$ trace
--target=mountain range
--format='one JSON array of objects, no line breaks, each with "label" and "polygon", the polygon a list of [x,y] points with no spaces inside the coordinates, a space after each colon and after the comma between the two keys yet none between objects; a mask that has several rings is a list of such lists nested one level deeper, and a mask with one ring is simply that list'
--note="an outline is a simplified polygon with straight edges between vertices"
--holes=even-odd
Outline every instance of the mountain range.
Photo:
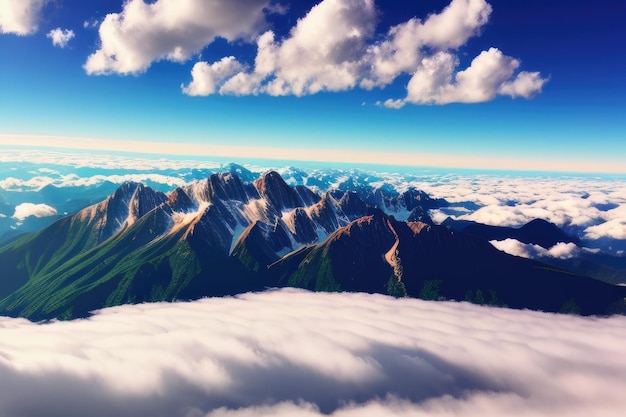
[{"label": "mountain range", "polygon": [[0,313],[34,320],[81,317],[96,309],[119,304],[219,296],[259,290],[269,287],[292,286],[321,291],[360,291],[436,299],[449,299],[512,307],[591,314],[605,314],[624,311],[625,287],[611,285],[569,270],[499,252],[487,241],[495,236],[516,238],[525,242],[547,246],[554,241],[576,242],[550,223],[537,220],[518,230],[494,229],[474,225],[434,224],[427,211],[448,205],[445,200],[431,198],[421,190],[410,188],[402,192],[348,180],[323,193],[303,185],[289,186],[277,172],[269,171],[256,178],[234,168],[164,193],[139,183],[126,182],[104,200],[62,218],[39,231],[25,235],[0,248]]}]

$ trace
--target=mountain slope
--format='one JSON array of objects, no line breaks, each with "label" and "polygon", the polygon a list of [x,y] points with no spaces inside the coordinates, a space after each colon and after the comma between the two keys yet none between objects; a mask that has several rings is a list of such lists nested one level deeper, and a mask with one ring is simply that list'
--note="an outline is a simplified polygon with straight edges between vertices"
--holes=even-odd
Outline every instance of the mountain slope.
[{"label": "mountain slope", "polygon": [[613,286],[585,277],[548,267],[541,263],[505,254],[492,247],[487,241],[443,227],[417,222],[408,223],[400,222],[380,212],[376,212],[334,232],[325,242],[289,255],[273,264],[269,271],[278,277],[277,284],[294,286],[317,290],[381,292],[396,295],[425,296],[424,291],[431,291],[430,297],[472,301],[549,311],[573,308],[584,314],[607,314],[615,303],[620,303],[626,295],[626,288]]},{"label": "mountain slope", "polygon": [[[7,271],[0,281],[0,310],[6,314],[27,316],[31,318],[70,317],[86,314],[89,310],[123,303],[230,294],[263,288],[264,281],[252,276],[255,269],[263,269],[286,253],[310,243],[318,243],[324,236],[314,214],[321,200],[316,194],[302,187],[289,187],[278,174],[269,171],[253,183],[245,183],[235,174],[229,172],[211,175],[207,180],[176,189],[167,196],[136,183],[126,183],[102,202],[59,220],[40,232],[25,237],[0,249],[0,267]],[[329,199],[325,207],[328,233],[358,216],[339,209],[339,202]],[[361,204],[356,201],[351,204],[361,210]],[[244,262],[247,255],[251,262]]]}]

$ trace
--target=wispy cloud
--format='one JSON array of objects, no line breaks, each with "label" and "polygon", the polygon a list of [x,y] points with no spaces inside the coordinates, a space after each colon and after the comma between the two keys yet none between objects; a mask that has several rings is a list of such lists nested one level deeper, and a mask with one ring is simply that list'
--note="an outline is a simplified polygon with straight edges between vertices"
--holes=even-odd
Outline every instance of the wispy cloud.
[{"label": "wispy cloud", "polygon": [[50,31],[46,36],[52,40],[53,45],[61,48],[65,48],[68,44],[71,39],[75,37],[74,31],[70,29],[55,28]]},{"label": "wispy cloud", "polygon": [[217,298],[188,303],[167,303],[124,306],[106,310],[87,320],[34,324],[22,319],[0,318],[0,414],[17,417],[90,415],[95,416],[283,416],[456,416],[615,415],[626,406],[624,395],[626,366],[621,350],[626,333],[626,319],[619,317],[599,319],[483,307],[462,303],[429,302],[364,294],[335,294],[284,290],[229,298]]},{"label": "wispy cloud", "polygon": [[31,35],[37,31],[43,7],[49,0],[0,0],[0,33],[6,34],[25,35]]}]

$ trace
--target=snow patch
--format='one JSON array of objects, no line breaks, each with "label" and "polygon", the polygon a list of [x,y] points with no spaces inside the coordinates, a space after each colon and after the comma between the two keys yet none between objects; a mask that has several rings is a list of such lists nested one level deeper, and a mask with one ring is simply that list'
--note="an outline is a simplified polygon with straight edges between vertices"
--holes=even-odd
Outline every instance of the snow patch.
[{"label": "snow patch", "polygon": [[231,255],[240,237],[247,227],[239,223],[238,223],[236,227],[234,229],[232,233],[233,233],[231,244],[229,251],[229,256]]},{"label": "snow patch", "polygon": [[293,210],[282,212],[281,218],[283,222],[288,229],[292,234],[296,234],[295,225],[295,213],[296,209],[293,209]]},{"label": "snow patch", "polygon": [[183,228],[189,225],[202,215],[211,204],[208,202],[202,202],[198,207],[196,211],[186,212],[172,212],[171,218],[173,225],[170,230],[169,234],[173,234]]}]

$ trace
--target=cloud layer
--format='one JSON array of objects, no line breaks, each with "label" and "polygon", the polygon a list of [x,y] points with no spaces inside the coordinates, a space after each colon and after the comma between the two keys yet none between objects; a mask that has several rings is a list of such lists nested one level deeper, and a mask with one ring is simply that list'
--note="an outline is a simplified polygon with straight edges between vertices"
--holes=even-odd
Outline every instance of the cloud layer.
[{"label": "cloud layer", "polygon": [[49,0],[0,0],[0,33],[22,35],[20,36],[29,35],[37,31],[42,9]]},{"label": "cloud layer", "polygon": [[[444,198],[456,206],[449,209],[430,212],[437,224],[449,216],[461,220],[471,220],[492,225],[519,227],[536,218],[547,220],[566,230],[570,235],[582,238],[584,246],[615,252],[626,249],[626,184],[621,176],[611,177],[545,175],[495,174],[491,175],[440,173],[414,168],[411,173],[360,171],[338,170],[303,170],[305,177],[290,182],[312,186],[322,192],[329,188],[336,187],[352,175],[369,178],[373,187],[390,186],[400,192],[412,187],[423,190],[434,198]],[[165,160],[114,155],[11,150],[0,155],[0,161],[6,167],[16,164],[34,164],[44,170],[34,169],[30,172],[6,170],[0,183],[0,191],[37,191],[47,185],[62,187],[87,186],[101,184],[106,181],[117,183],[128,181],[148,182],[173,187],[197,179],[202,179],[224,164],[202,160]],[[287,180],[291,175],[290,170],[280,166],[246,166],[249,170],[260,172],[272,168],[285,173]]]},{"label": "cloud layer", "polygon": [[159,0],[147,3],[142,0],[131,0],[124,3],[122,12],[108,14],[100,25],[99,30],[101,44],[99,49],[87,58],[84,68],[88,74],[127,74],[144,72],[155,61],[164,60],[183,62],[219,37],[232,41],[236,39],[249,39],[256,35],[265,25],[264,9],[269,5],[269,0],[247,0],[233,1],[211,0],[189,0],[182,2],[175,0]]},{"label": "cloud layer", "polygon": [[529,98],[540,92],[546,80],[537,72],[516,72],[520,64],[518,60],[505,55],[495,47],[478,54],[467,68],[459,70],[458,48],[466,44],[471,37],[476,36],[487,22],[493,8],[484,0],[453,0],[441,13],[429,15],[424,21],[415,18],[393,27],[379,40],[375,39],[377,11],[373,0],[325,0],[312,8],[292,29],[286,39],[277,39],[274,31],[267,31],[257,39],[257,54],[252,69],[231,55],[215,62],[198,62],[192,70],[192,80],[189,84],[181,86],[184,93],[191,95],[229,94],[234,95],[265,94],[277,96],[291,95],[300,96],[326,91],[342,91],[360,87],[367,90],[386,87],[403,74],[412,75],[407,87],[407,98],[391,99],[379,104],[391,108],[402,108],[406,103],[421,104],[473,103],[491,100],[498,95]]},{"label": "cloud layer", "polygon": [[549,221],[565,229],[569,234],[586,239],[585,244],[593,244],[603,239],[626,240],[626,183],[622,180],[595,177],[557,176],[545,176],[450,175],[438,179],[409,182],[436,197],[445,198],[449,201],[467,207],[458,211],[439,211],[434,213],[435,221],[442,221],[449,215],[458,220],[470,220],[492,225],[518,227],[536,218]]},{"label": "cloud layer", "polygon": [[412,299],[396,299],[379,295],[310,293],[292,289],[233,297],[209,299],[188,303],[163,303],[110,308],[87,320],[34,324],[22,319],[0,318],[0,414],[16,417],[47,416],[247,416],[453,416],[614,415],[625,407],[626,361],[621,350],[626,333],[626,319],[618,317],[600,319],[491,308],[461,303],[428,302]]}]

